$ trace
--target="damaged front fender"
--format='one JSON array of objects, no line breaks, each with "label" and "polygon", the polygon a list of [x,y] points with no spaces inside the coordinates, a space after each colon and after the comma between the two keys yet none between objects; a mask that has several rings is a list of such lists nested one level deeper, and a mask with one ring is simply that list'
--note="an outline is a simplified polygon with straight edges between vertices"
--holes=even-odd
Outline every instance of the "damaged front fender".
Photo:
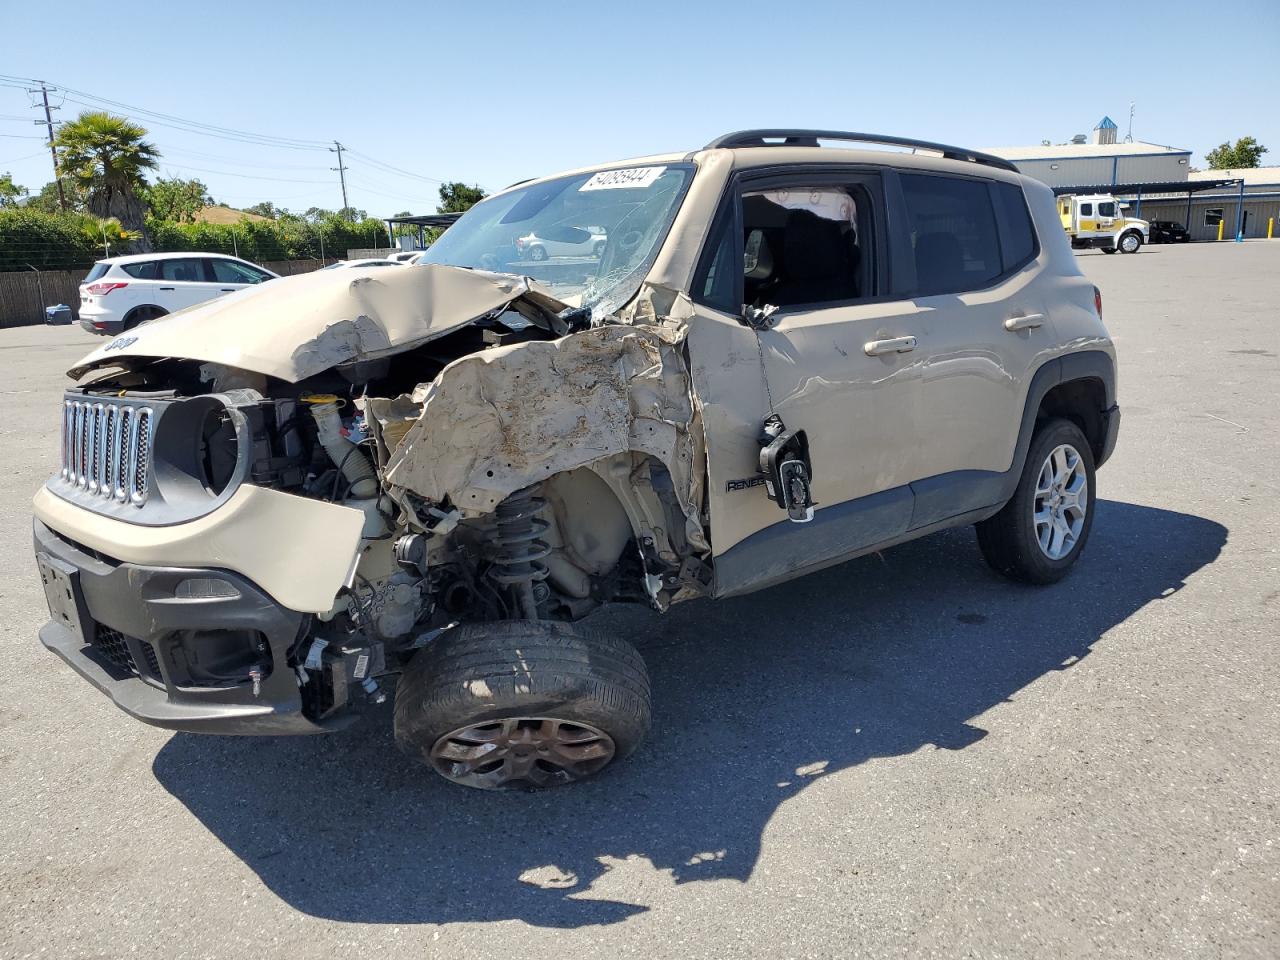
[{"label": "damaged front fender", "polygon": [[383,476],[392,496],[403,503],[406,492],[436,504],[449,501],[466,516],[484,515],[514,491],[569,470],[629,451],[653,456],[665,465],[691,530],[702,540],[696,517],[701,498],[700,453],[688,373],[682,354],[682,333],[649,326],[605,325],[552,341],[533,341],[495,349],[457,359],[409,398],[422,411],[390,454]]}]

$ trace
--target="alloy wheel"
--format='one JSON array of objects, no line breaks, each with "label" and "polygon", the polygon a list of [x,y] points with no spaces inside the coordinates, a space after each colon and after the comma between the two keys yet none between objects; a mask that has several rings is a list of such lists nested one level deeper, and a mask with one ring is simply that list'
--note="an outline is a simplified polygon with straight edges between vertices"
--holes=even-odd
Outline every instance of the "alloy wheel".
[{"label": "alloy wheel", "polygon": [[1062,560],[1072,552],[1079,541],[1089,506],[1088,479],[1083,458],[1071,444],[1061,444],[1053,449],[1043,463],[1037,481],[1034,499],[1033,514],[1034,532],[1041,551],[1051,560]]},{"label": "alloy wheel", "polygon": [[518,786],[543,787],[572,782],[596,773],[614,759],[615,742],[601,730],[587,723],[542,717],[511,717],[465,726],[440,737],[431,750],[431,762],[439,773],[453,782],[483,789],[499,789]]}]

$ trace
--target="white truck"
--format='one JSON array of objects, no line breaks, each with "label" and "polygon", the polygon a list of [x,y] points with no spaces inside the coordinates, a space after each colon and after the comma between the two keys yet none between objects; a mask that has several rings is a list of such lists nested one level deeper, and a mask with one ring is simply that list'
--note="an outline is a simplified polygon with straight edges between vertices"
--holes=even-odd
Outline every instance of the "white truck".
[{"label": "white truck", "polygon": [[1149,225],[1147,221],[1125,216],[1123,212],[1128,205],[1109,194],[1065,195],[1057,198],[1059,217],[1074,249],[1100,248],[1104,253],[1112,254],[1118,250],[1127,254],[1136,253],[1149,239]]}]

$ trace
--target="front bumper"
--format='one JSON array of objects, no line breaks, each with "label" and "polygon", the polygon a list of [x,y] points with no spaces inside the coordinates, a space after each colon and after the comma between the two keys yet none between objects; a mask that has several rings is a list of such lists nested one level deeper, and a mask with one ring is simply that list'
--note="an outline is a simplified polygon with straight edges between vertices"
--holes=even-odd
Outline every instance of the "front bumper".
[{"label": "front bumper", "polygon": [[[344,723],[343,717],[317,724],[304,715],[302,695],[287,656],[302,628],[303,614],[284,608],[243,576],[224,570],[148,566],[114,561],[89,553],[34,520],[34,547],[46,582],[57,581],[47,590],[55,617],[40,630],[40,641],[127,713],[144,722],[169,729],[216,734],[300,734],[324,732]],[[244,675],[209,683],[201,661],[201,648],[226,642],[227,637],[254,644],[262,675],[257,685]],[[179,584],[195,579],[201,588],[178,590]],[[208,581],[218,581],[226,586],[208,587]]]}]

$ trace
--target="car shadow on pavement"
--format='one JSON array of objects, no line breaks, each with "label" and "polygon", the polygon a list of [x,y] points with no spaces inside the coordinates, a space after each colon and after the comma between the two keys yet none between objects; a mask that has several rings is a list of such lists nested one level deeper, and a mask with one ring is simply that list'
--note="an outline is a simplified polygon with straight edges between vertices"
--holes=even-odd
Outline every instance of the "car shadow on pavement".
[{"label": "car shadow on pavement", "polygon": [[638,855],[680,882],[752,876],[768,821],[780,805],[815,779],[879,757],[908,755],[926,746],[960,751],[987,735],[971,721],[1047,673],[1071,668],[1114,626],[1175,591],[1220,554],[1227,529],[1202,517],[1101,500],[1087,553],[1067,580],[1048,588],[1009,584],[986,569],[970,529],[949,531],[736,600],[682,604],[663,616],[641,609],[610,609],[592,619],[596,627],[618,631],[640,645],[650,667],[655,695],[655,729],[637,754],[594,781],[540,793],[488,793],[452,786],[404,757],[393,746],[388,708],[331,737],[291,739],[172,736],[153,761],[159,782],[289,905],[310,915],[342,921],[403,924],[518,919],[538,926],[566,928],[617,922],[648,908],[593,896],[591,886],[615,861]]}]

